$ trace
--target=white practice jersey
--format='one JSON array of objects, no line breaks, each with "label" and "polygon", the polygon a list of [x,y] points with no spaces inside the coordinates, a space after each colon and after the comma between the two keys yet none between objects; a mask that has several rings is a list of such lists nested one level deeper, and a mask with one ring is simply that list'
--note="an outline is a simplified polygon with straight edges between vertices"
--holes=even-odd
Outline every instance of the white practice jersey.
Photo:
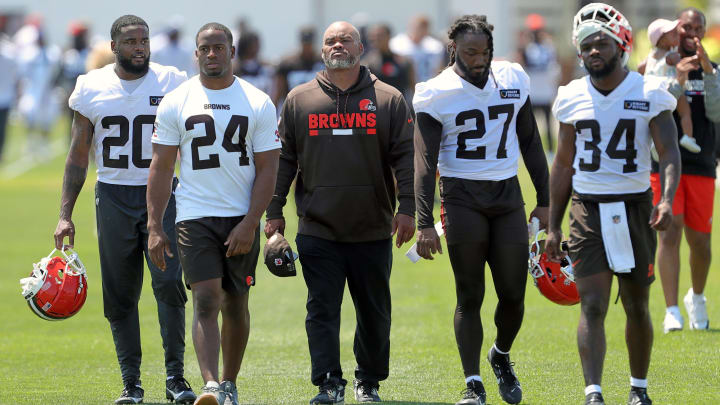
[{"label": "white practice jersey", "polygon": [[606,96],[597,91],[587,76],[560,87],[553,108],[553,113],[559,122],[575,126],[576,133],[573,184],[574,191],[585,194],[624,194],[645,192],[650,186],[649,180],[651,164],[650,149],[652,142],[649,129],[649,121],[665,110],[673,111],[676,107],[676,99],[666,90],[661,78],[650,76],[642,76],[636,72],[629,72],[621,84]]},{"label": "white practice jersey", "polygon": [[233,217],[247,214],[255,177],[254,154],[280,148],[281,144],[277,129],[276,110],[269,96],[242,79],[236,78],[231,86],[221,90],[206,89],[201,83],[198,76],[194,76],[163,99],[158,111],[152,143],[167,145],[178,145],[180,150],[180,182],[175,192],[177,208],[176,222],[205,217]]},{"label": "white practice jersey", "polygon": [[152,156],[151,139],[156,110],[163,96],[187,80],[187,76],[175,68],[156,64],[151,62],[147,74],[143,77],[140,85],[131,93],[126,92],[114,70],[115,65],[111,64],[78,77],[75,88],[68,101],[71,109],[88,118],[94,125],[93,145],[97,167],[98,181],[111,184],[128,185],[146,185]]},{"label": "white practice jersey", "polygon": [[491,65],[492,72],[484,89],[479,88],[459,77],[450,66],[433,79],[416,85],[413,105],[416,113],[426,113],[442,124],[442,137],[439,154],[438,168],[441,176],[477,180],[504,180],[517,175],[519,150],[516,128],[516,116],[528,98],[530,82],[527,75],[519,64],[502,61],[493,61]]}]

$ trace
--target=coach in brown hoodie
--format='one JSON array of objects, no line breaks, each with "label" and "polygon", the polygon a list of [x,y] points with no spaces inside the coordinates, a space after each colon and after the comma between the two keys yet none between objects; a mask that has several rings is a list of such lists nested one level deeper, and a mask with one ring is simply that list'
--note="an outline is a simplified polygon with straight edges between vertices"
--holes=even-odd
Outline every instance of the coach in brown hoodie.
[{"label": "coach in brown hoodie", "polygon": [[[310,404],[330,404],[343,402],[346,381],[342,379],[339,342],[340,310],[346,280],[356,308],[357,320],[354,348],[357,364],[354,387],[356,399],[362,402],[378,401],[379,382],[387,378],[389,370],[389,339],[391,316],[389,280],[392,261],[392,235],[397,234],[396,243],[398,247],[411,239],[414,233],[413,150],[413,120],[411,111],[400,92],[379,80],[358,62],[363,50],[358,31],[346,21],[330,24],[323,37],[322,57],[327,69],[318,73],[315,79],[293,89],[284,104],[279,127],[282,150],[275,194],[267,212],[266,235],[284,231],[285,223],[282,213],[291,184],[297,173],[296,201],[299,220],[297,244],[304,277],[308,290],[306,327],[312,366],[312,382],[320,387],[318,395],[311,400]],[[397,181],[399,207],[395,215],[396,199],[394,177]]]}]

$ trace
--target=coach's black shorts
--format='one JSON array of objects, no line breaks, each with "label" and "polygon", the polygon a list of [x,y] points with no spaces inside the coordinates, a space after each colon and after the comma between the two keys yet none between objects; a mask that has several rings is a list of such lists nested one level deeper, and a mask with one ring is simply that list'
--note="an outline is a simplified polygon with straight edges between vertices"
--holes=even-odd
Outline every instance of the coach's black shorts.
[{"label": "coach's black shorts", "polygon": [[[570,232],[568,244],[570,257],[572,261],[575,277],[581,278],[607,271],[613,271],[609,267],[602,238],[600,217],[598,203],[602,201],[573,193],[570,211]],[[648,224],[652,210],[652,194],[648,192],[634,195],[625,202],[626,212],[636,267],[632,269],[630,273],[616,273],[619,277],[628,278],[640,285],[650,285],[654,280],[654,261],[656,246],[656,233]]]},{"label": "coach's black shorts", "polygon": [[176,229],[178,250],[187,285],[203,281],[218,278],[222,278],[222,288],[231,294],[240,295],[246,293],[255,282],[255,270],[259,256],[260,236],[258,227],[255,232],[254,242],[249,254],[226,257],[227,248],[224,244],[230,232],[244,217],[208,217],[177,222]]},{"label": "coach's black shorts", "polygon": [[439,182],[442,205],[441,210],[441,218],[448,245],[463,243],[480,242],[486,242],[491,238],[510,243],[516,243],[527,244],[527,223],[525,219],[524,204],[520,187],[517,177],[499,181],[473,180],[449,177],[441,177]]}]

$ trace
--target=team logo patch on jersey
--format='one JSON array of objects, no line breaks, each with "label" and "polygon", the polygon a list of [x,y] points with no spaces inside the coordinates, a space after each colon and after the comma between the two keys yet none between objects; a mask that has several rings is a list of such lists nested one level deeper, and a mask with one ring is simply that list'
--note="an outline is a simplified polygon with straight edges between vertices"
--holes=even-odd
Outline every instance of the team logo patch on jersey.
[{"label": "team logo patch on jersey", "polygon": [[620,215],[613,215],[612,218],[613,223],[616,224],[620,224],[621,220],[621,219]]},{"label": "team logo patch on jersey", "polygon": [[624,109],[627,110],[632,110],[648,112],[650,107],[650,102],[648,101],[632,100],[625,100],[624,103]]},{"label": "team logo patch on jersey", "polygon": [[152,106],[158,106],[163,98],[163,96],[149,96],[149,105]]},{"label": "team logo patch on jersey", "polygon": [[500,93],[500,97],[504,99],[520,99],[520,90],[518,89],[504,89],[499,91]]},{"label": "team logo patch on jersey", "polygon": [[362,111],[376,111],[376,107],[373,102],[369,99],[364,99],[359,102],[359,109]]}]

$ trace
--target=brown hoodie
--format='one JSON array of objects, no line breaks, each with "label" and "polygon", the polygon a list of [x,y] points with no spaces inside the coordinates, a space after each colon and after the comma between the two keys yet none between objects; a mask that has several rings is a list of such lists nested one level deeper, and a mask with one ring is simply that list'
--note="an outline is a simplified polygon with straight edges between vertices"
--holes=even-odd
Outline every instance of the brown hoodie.
[{"label": "brown hoodie", "polygon": [[267,210],[267,219],[283,218],[282,210],[293,179],[297,172],[296,197],[297,213],[300,219],[298,233],[341,242],[359,242],[389,239],[396,203],[394,176],[397,180],[399,212],[414,217],[415,209],[413,182],[413,118],[411,110],[398,90],[380,81],[363,66],[357,82],[344,92],[340,90],[329,81],[326,71],[319,72],[314,79],[293,89],[288,95],[280,118],[279,131],[282,142],[282,150],[275,194]]}]

